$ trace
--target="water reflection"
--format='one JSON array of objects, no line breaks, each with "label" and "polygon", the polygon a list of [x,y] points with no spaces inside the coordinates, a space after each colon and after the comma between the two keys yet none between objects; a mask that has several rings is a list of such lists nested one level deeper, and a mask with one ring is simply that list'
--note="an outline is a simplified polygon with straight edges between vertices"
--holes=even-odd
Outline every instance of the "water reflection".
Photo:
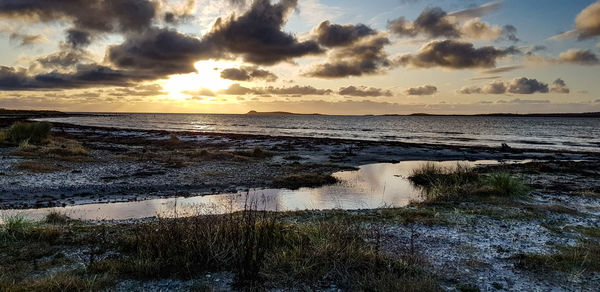
[{"label": "water reflection", "polygon": [[[368,209],[384,207],[400,207],[422,199],[422,191],[411,183],[407,178],[411,174],[412,170],[422,165],[425,161],[406,161],[398,163],[380,163],[361,166],[359,170],[339,172],[332,174],[341,181],[337,184],[315,188],[302,188],[298,190],[274,189],[258,189],[232,194],[211,195],[150,200],[133,202],[89,204],[61,207],[23,210],[6,210],[0,211],[0,217],[21,214],[33,218],[40,218],[51,211],[66,213],[69,217],[85,220],[119,220],[150,217],[154,216],[167,217],[180,217],[204,214],[219,214],[237,211],[243,209],[246,204],[253,203],[259,210],[281,211],[327,209]],[[462,161],[461,164],[475,165],[494,164],[498,161],[482,161],[468,162]],[[434,162],[441,166],[454,167],[460,162],[454,161]]]}]

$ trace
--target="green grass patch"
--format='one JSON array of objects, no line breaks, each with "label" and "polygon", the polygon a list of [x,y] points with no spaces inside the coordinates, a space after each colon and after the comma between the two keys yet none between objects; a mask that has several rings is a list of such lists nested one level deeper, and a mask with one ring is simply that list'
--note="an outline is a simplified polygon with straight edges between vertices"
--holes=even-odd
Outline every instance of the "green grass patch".
[{"label": "green grass patch", "polygon": [[425,203],[442,202],[488,198],[512,198],[528,195],[530,188],[525,183],[522,177],[506,172],[492,172],[487,174],[478,172],[472,168],[459,164],[454,168],[441,167],[437,166],[433,163],[427,163],[415,170],[409,178],[414,184],[424,188],[426,197]]}]

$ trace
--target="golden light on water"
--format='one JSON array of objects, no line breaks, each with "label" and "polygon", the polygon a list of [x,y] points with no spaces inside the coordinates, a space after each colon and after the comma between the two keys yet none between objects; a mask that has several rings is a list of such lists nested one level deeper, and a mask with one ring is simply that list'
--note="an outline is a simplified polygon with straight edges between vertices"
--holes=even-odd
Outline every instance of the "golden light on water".
[{"label": "golden light on water", "polygon": [[[223,69],[237,67],[237,64],[233,62],[208,60],[206,61],[199,61],[194,64],[196,71],[195,73],[171,75],[170,77],[162,87],[169,92],[169,96],[174,99],[185,99],[194,96],[202,96],[207,97],[203,100],[212,100],[215,98],[210,96],[211,91],[217,95],[220,90],[228,88],[233,82],[230,80],[220,78],[220,73]],[[190,92],[195,92],[195,94],[190,94]]]}]

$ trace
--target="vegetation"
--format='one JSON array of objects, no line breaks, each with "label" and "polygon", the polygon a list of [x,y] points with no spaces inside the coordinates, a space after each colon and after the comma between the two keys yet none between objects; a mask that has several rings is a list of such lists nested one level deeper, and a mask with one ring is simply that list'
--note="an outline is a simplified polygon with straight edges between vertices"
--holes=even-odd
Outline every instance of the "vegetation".
[{"label": "vegetation", "polygon": [[559,246],[555,253],[543,254],[520,254],[514,257],[516,267],[522,269],[536,271],[559,271],[574,274],[600,272],[600,241],[595,239],[591,240],[582,240],[578,245],[572,246]]},{"label": "vegetation", "polygon": [[296,174],[280,177],[275,178],[273,181],[273,186],[277,188],[298,189],[301,187],[317,187],[325,185],[334,184],[338,182],[336,178],[330,175],[325,174],[307,173],[302,174]]},{"label": "vegetation", "polygon": [[[359,221],[332,218],[292,224],[283,219],[280,213],[252,211],[257,206],[249,204],[246,210],[233,214],[174,219],[161,219],[157,221],[127,225],[84,225],[59,213],[51,213],[42,222],[33,222],[19,216],[6,218],[0,228],[0,291],[96,291],[109,288],[121,279],[200,278],[208,272],[231,271],[234,275],[234,286],[246,290],[300,287],[307,290],[328,288],[332,285],[347,290],[400,291],[438,291],[439,286],[435,278],[427,271],[428,265],[422,261],[417,250],[412,248],[404,254],[392,256],[379,251],[380,239],[377,229],[368,229]],[[71,249],[87,250],[83,268],[61,252]]]},{"label": "vegetation", "polygon": [[41,143],[47,140],[50,135],[52,125],[47,122],[36,122],[32,123],[20,122],[16,122],[10,127],[6,130],[0,136],[0,142],[8,143],[13,145],[17,145],[25,141],[32,143]]},{"label": "vegetation", "polygon": [[422,167],[415,170],[409,178],[415,184],[421,186],[426,190],[427,202],[456,200],[460,198],[487,197],[491,196],[496,197],[514,197],[523,196],[529,193],[529,188],[524,182],[522,178],[505,171],[495,172],[484,174],[477,172],[473,169],[463,165],[457,165],[456,168],[446,168],[437,166],[432,163],[426,163]]}]

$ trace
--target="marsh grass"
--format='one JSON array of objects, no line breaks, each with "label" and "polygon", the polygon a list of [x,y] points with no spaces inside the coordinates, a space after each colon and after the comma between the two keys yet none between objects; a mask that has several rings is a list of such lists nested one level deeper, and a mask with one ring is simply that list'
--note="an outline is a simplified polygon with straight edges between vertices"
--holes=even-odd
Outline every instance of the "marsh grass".
[{"label": "marsh grass", "polygon": [[71,160],[78,157],[85,158],[89,155],[89,151],[79,142],[75,140],[58,137],[52,137],[46,140],[46,143],[38,145],[33,144],[26,140],[20,143],[15,154],[26,157],[38,158],[53,158],[61,160]]},{"label": "marsh grass", "polygon": [[537,271],[559,271],[573,274],[592,273],[600,272],[600,243],[597,239],[581,240],[576,246],[559,246],[555,253],[545,254],[520,254],[513,257],[515,261],[515,267],[526,270]]},{"label": "marsh grass", "polygon": [[338,182],[338,179],[328,174],[308,173],[302,174],[296,174],[273,178],[273,187],[278,188],[285,188],[294,190],[303,187],[318,187],[320,186],[334,184]]},{"label": "marsh grass", "polygon": [[4,140],[17,145],[24,141],[28,141],[31,143],[40,143],[45,141],[50,135],[52,125],[47,122],[35,122],[31,123],[27,122],[15,122],[4,134]]},{"label": "marsh grass", "polygon": [[409,257],[391,257],[379,251],[380,239],[376,231],[366,229],[361,223],[335,220],[310,222],[305,224],[290,224],[283,221],[278,213],[255,211],[256,203],[238,213],[175,219],[161,219],[157,222],[137,225],[113,241],[122,254],[119,258],[101,260],[90,265],[89,271],[95,273],[106,273],[139,279],[149,279],[173,277],[190,278],[201,277],[207,272],[230,271],[234,273],[234,286],[244,290],[260,290],[272,288],[299,287],[303,289],[318,289],[333,284],[345,290],[434,291],[438,289],[437,281],[426,270],[426,264]]},{"label": "marsh grass", "polygon": [[433,163],[426,163],[422,167],[415,169],[409,178],[413,183],[424,188],[426,197],[425,203],[444,201],[451,201],[461,199],[490,197],[501,198],[510,198],[526,196],[529,193],[530,189],[525,183],[522,177],[503,171],[499,171],[488,173],[481,173],[468,166],[459,164],[454,168],[448,168],[437,166]]}]

